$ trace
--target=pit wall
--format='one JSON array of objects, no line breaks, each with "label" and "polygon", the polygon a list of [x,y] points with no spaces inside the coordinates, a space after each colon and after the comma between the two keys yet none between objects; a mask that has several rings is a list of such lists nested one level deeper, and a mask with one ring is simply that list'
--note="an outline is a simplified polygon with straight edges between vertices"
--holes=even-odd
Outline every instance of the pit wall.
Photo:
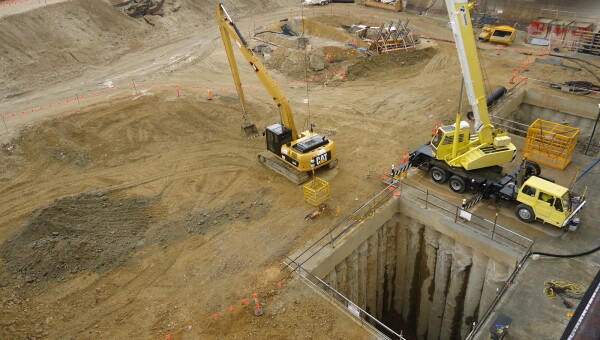
[{"label": "pit wall", "polygon": [[[573,19],[579,19],[576,21],[583,21],[598,22],[597,18],[600,17],[600,7],[596,0],[572,0],[568,1],[546,0],[484,0],[480,2],[482,9],[487,1],[488,11],[501,10],[504,12],[500,15],[500,23],[513,25],[516,22],[526,26],[531,20],[539,17],[542,9],[549,9],[562,11],[566,11],[559,14],[558,19],[568,20]],[[419,13],[429,8],[428,14],[447,18],[447,14],[445,1],[433,0],[410,0],[406,7],[409,12],[414,12]],[[556,14],[545,11],[542,16],[554,19]],[[575,17],[575,11],[579,17]]]},{"label": "pit wall", "polygon": [[526,125],[531,125],[537,118],[581,129],[580,140],[587,140],[591,135],[595,121],[599,113],[597,100],[571,94],[562,93],[555,90],[525,88],[521,88],[504,103],[492,112],[493,115],[503,118],[507,118]]},{"label": "pit wall", "polygon": [[[312,272],[379,320],[385,320],[387,325],[409,325],[412,329],[403,329],[404,334],[416,334],[418,339],[454,339],[467,337],[473,323],[486,311],[509,276],[520,256],[514,251],[475,233],[446,217],[438,215],[411,202],[407,199],[402,198],[395,200],[357,228],[325,256],[312,265]],[[390,322],[390,315],[399,320]]]}]

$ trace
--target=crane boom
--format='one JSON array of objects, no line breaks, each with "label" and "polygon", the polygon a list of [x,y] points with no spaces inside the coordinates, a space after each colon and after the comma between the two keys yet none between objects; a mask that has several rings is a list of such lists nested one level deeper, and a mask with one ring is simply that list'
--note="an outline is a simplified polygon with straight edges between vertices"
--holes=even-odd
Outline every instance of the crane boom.
[{"label": "crane boom", "polygon": [[474,118],[476,122],[475,130],[479,135],[480,143],[493,143],[493,137],[492,133],[493,127],[490,122],[486,99],[483,77],[479,60],[477,56],[477,49],[469,10],[471,6],[466,0],[446,0],[446,4],[455,40],[460,63],[465,81],[465,86],[469,102],[472,107]]},{"label": "crane boom", "polygon": [[294,140],[300,138],[294,119],[290,104],[282,91],[274,80],[269,74],[267,70],[262,64],[249,47],[236,25],[226,11],[222,4],[217,5],[217,19],[219,26],[237,91],[239,95],[243,110],[246,112],[246,106],[245,99],[231,43],[232,38],[244,56],[257,75],[279,109],[281,120],[283,125],[292,132],[292,136]]}]

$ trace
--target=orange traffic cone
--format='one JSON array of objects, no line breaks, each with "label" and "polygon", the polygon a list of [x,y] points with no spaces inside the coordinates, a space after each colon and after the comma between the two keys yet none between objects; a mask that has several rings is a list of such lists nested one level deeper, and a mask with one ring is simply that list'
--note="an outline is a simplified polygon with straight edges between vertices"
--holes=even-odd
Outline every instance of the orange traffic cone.
[{"label": "orange traffic cone", "polygon": [[514,71],[513,77],[512,75],[510,82],[509,80],[510,85],[511,84],[514,84],[515,77],[517,76],[517,71]]}]

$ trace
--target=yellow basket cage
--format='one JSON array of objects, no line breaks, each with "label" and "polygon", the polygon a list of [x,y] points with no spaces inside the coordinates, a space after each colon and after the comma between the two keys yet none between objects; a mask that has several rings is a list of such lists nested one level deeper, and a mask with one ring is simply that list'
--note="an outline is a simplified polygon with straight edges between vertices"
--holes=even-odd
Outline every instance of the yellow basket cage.
[{"label": "yellow basket cage", "polygon": [[303,185],[303,193],[305,201],[310,204],[314,206],[318,206],[328,199],[331,195],[330,186],[329,182],[317,177]]},{"label": "yellow basket cage", "polygon": [[571,160],[580,134],[579,129],[544,120],[538,119],[528,128],[524,153],[524,157],[528,159],[557,169],[564,170]]}]

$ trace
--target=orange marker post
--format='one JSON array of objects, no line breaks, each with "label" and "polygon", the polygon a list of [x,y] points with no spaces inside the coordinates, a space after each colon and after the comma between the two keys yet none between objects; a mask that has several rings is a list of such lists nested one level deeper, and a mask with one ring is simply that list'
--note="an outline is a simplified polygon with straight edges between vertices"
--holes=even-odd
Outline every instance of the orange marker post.
[{"label": "orange marker post", "polygon": [[254,297],[255,307],[254,312],[253,312],[255,316],[261,316],[265,313],[264,312],[262,308],[259,303],[258,297],[258,293],[254,293]]},{"label": "orange marker post", "polygon": [[210,89],[207,89],[207,100],[212,100],[211,96]]},{"label": "orange marker post", "polygon": [[433,129],[433,132],[432,136],[438,135],[437,134],[439,126],[439,122],[436,122],[435,127],[434,131]]},{"label": "orange marker post", "polygon": [[514,71],[513,76],[512,76],[510,81],[509,82],[510,84],[514,84],[515,77],[517,76],[517,71]]}]

